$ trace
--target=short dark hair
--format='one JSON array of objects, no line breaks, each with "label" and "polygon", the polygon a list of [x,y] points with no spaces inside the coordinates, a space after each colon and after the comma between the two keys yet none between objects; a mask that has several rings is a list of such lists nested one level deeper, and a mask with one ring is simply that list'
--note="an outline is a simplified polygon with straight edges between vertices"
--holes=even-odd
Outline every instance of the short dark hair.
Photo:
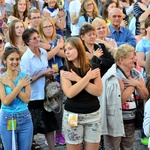
[{"label": "short dark hair", "polygon": [[83,25],[82,25],[79,31],[79,36],[84,35],[90,31],[95,31],[95,29],[91,24],[87,23]]},{"label": "short dark hair", "polygon": [[33,33],[37,33],[39,36],[39,33],[36,29],[32,28],[28,28],[23,32],[22,37],[22,38],[25,44],[28,46],[28,44],[27,44],[30,40],[30,38]]}]

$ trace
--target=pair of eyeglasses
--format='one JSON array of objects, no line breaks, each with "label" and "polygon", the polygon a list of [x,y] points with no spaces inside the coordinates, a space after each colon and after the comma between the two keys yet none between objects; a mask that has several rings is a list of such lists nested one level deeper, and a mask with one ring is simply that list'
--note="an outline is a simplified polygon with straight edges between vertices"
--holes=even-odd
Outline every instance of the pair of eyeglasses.
[{"label": "pair of eyeglasses", "polygon": [[38,40],[40,39],[40,36],[38,36],[36,37],[30,38],[30,40],[35,40],[33,41]]},{"label": "pair of eyeglasses", "polygon": [[116,18],[121,18],[123,16],[119,15],[114,15],[111,17]]},{"label": "pair of eyeglasses", "polygon": [[44,29],[52,28],[53,26],[54,25],[51,25],[47,26],[43,26]]},{"label": "pair of eyeglasses", "polygon": [[31,18],[31,20],[34,20],[42,18],[40,17],[35,17]]},{"label": "pair of eyeglasses", "polygon": [[1,44],[5,41],[3,39],[0,39],[0,44]]}]

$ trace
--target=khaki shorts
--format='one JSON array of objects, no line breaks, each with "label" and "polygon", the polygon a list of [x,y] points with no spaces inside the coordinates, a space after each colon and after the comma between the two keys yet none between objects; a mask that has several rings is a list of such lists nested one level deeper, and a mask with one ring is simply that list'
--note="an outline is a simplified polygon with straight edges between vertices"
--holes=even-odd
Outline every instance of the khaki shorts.
[{"label": "khaki shorts", "polygon": [[85,141],[91,143],[98,143],[100,142],[101,130],[101,121],[100,110],[97,111],[92,113],[86,114],[78,114],[78,125],[74,127],[70,126],[68,126],[68,117],[71,112],[64,110],[63,119],[63,133],[65,137],[66,142],[70,144],[79,144],[83,142],[81,141]]}]

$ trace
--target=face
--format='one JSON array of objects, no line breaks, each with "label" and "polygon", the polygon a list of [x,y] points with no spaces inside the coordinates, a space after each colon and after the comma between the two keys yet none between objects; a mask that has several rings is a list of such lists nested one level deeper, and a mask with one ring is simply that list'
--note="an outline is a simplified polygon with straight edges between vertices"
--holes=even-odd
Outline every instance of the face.
[{"label": "face", "polygon": [[22,34],[24,31],[24,27],[22,23],[21,22],[17,22],[15,25],[15,33],[17,37],[23,36],[22,35]]},{"label": "face", "polygon": [[116,11],[112,11],[109,17],[109,18],[111,22],[112,26],[120,26],[121,23],[123,18],[122,16],[122,12],[119,10],[114,10]]},{"label": "face", "polygon": [[145,36],[146,35],[146,31],[145,26],[146,25],[142,24],[140,26],[140,34],[141,32],[142,36]]},{"label": "face", "polygon": [[107,10],[109,13],[110,9],[115,8],[116,8],[116,3],[112,3],[108,6]]},{"label": "face", "polygon": [[8,67],[6,68],[14,71],[19,69],[20,59],[20,55],[16,52],[11,53],[9,56],[8,56],[6,60],[4,60],[4,64]]},{"label": "face", "polygon": [[108,29],[106,28],[108,28],[106,24],[107,23],[102,23],[100,24],[96,24],[98,25],[94,28],[96,28],[96,32],[97,36],[101,38],[106,37],[108,33]]},{"label": "face", "polygon": [[70,61],[75,62],[77,60],[78,54],[77,49],[73,47],[70,43],[67,43],[65,46],[65,55],[69,62]]},{"label": "face", "polygon": [[26,0],[19,0],[18,3],[18,7],[17,5],[18,11],[23,13],[26,9]]},{"label": "face", "polygon": [[43,24],[43,31],[45,36],[47,37],[51,37],[54,31],[53,26],[50,22],[51,21],[44,21]]},{"label": "face", "polygon": [[30,39],[28,43],[26,43],[30,46],[28,47],[34,47],[35,48],[40,46],[40,38],[39,34],[37,34],[36,32],[34,33],[30,36]]},{"label": "face", "polygon": [[92,12],[94,8],[93,2],[91,1],[87,1],[84,5],[85,10],[88,12]]},{"label": "face", "polygon": [[32,27],[37,28],[39,24],[40,20],[41,16],[40,18],[40,13],[31,13],[30,23]]},{"label": "face", "polygon": [[96,38],[96,32],[94,31],[90,31],[86,33],[82,36],[81,37],[81,38],[84,42],[85,43],[89,44],[87,45],[91,45],[95,44]]},{"label": "face", "polygon": [[45,0],[46,4],[47,2],[50,8],[54,8],[57,2],[57,0]]},{"label": "face", "polygon": [[133,51],[132,53],[131,53],[125,58],[123,58],[123,65],[130,70],[135,67],[135,63],[134,65],[135,61],[135,56]]}]

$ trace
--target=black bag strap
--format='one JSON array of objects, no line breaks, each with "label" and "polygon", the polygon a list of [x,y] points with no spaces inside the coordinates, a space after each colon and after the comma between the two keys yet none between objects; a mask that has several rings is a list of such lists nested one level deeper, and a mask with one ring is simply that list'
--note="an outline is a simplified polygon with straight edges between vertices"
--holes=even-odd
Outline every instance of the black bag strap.
[{"label": "black bag strap", "polygon": [[[117,65],[117,67],[124,75],[128,80],[128,78],[127,76],[120,66]],[[138,103],[136,98],[135,91],[133,93],[136,105],[136,108],[138,108]]]}]

